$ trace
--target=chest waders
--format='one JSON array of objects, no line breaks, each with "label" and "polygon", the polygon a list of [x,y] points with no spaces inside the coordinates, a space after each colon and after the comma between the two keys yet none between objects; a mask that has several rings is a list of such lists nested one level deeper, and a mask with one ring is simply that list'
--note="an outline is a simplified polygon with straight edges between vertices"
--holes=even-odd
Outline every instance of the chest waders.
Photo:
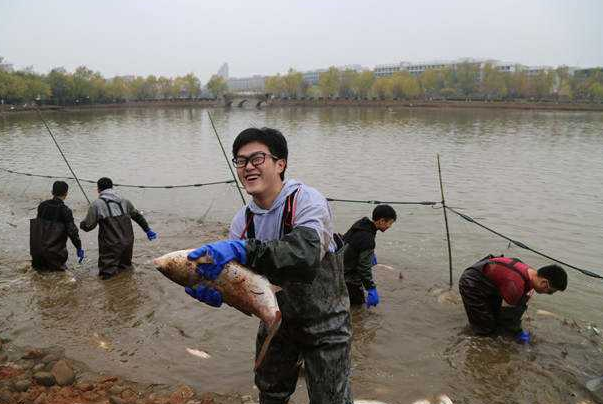
[{"label": "chest waders", "polygon": [[[53,220],[44,219],[39,217],[30,220],[30,254],[32,258],[32,265],[35,269],[53,271],[66,269],[65,264],[68,258],[68,254],[66,246],[67,238],[67,233],[65,224],[60,221],[60,209],[56,208]],[[47,217],[44,213],[38,216]],[[49,209],[46,205],[45,209]]]},{"label": "chest waders", "polygon": [[[98,235],[99,251],[98,268],[99,266],[99,275],[104,278],[113,276],[122,270],[130,267],[132,258],[134,238],[130,215],[126,215],[121,204],[117,201],[101,198],[105,202],[109,216],[99,219],[99,231]],[[113,215],[110,205],[117,205],[120,215]]]},{"label": "chest waders", "polygon": [[[261,366],[256,370],[255,383],[259,390],[260,404],[286,404],[296,388],[301,365],[304,364],[306,381],[311,404],[353,404],[349,378],[350,373],[351,329],[348,297],[343,274],[343,250],[339,250],[335,253],[327,252],[321,262],[315,279],[310,283],[284,281],[281,290],[276,295],[283,318],[281,327],[270,343],[267,353]],[[284,204],[281,227],[283,236],[289,234],[294,228],[296,202],[295,197],[297,190],[288,196]],[[246,225],[240,239],[256,237],[252,213],[248,207],[246,211]],[[268,333],[267,327],[260,323],[256,341],[256,357],[259,352]]]},{"label": "chest waders", "polygon": [[[527,309],[527,301],[529,300],[530,282],[526,275],[518,268],[524,265],[519,259],[500,257],[489,255],[465,270],[459,281],[459,289],[469,321],[476,334],[485,335],[491,334],[506,333],[516,334],[521,331],[521,318]],[[496,264],[504,266],[520,275],[524,282],[523,296],[516,306],[502,306],[503,299],[497,287],[483,272],[486,264]]]}]

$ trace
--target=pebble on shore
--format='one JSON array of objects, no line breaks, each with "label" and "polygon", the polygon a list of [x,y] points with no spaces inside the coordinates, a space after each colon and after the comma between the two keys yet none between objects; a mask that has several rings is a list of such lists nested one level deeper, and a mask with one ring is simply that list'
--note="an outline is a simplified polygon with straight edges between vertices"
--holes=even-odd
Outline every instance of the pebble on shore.
[{"label": "pebble on shore", "polygon": [[92,373],[77,366],[56,349],[22,349],[0,338],[0,404],[71,404],[76,403],[89,404],[242,404],[246,402],[239,394],[225,395],[214,393],[197,393],[190,386],[182,385],[173,387],[163,386],[152,389],[148,386],[121,380],[115,376],[98,376],[96,380],[89,380]]}]

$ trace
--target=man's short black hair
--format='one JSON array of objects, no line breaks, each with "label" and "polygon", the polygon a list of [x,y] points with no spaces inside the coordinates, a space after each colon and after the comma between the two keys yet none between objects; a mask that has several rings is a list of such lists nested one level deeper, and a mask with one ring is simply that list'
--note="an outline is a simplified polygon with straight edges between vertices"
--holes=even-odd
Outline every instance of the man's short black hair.
[{"label": "man's short black hair", "polygon": [[567,288],[567,274],[565,270],[560,266],[556,264],[549,265],[538,268],[537,275],[546,279],[549,281],[549,285],[556,290],[563,291]]},{"label": "man's short black hair", "polygon": [[97,187],[99,192],[103,191],[104,190],[109,189],[113,187],[113,183],[111,179],[107,177],[101,177],[97,182]]},{"label": "man's short black hair", "polygon": [[[232,150],[233,157],[237,157],[238,152],[240,148],[251,142],[258,142],[267,146],[271,154],[279,159],[287,160],[288,156],[288,152],[287,141],[280,131],[270,128],[265,127],[263,128],[248,128],[239,133],[233,143]],[[286,167],[280,175],[283,181]]]},{"label": "man's short black hair", "polygon": [[380,219],[392,220],[396,221],[397,217],[395,210],[389,205],[383,204],[379,205],[373,210],[372,215],[372,221],[376,221]]},{"label": "man's short black hair", "polygon": [[68,192],[68,188],[69,188],[67,183],[63,181],[55,181],[53,184],[52,191],[52,195],[57,197],[61,196],[65,196]]}]

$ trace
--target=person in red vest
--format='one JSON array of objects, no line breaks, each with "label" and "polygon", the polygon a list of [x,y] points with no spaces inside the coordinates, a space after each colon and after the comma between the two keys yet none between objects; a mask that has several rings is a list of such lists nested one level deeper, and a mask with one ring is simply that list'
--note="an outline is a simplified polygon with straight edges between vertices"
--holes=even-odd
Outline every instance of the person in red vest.
[{"label": "person in red vest", "polygon": [[551,294],[557,291],[564,291],[567,286],[567,275],[564,269],[558,265],[550,265],[542,267],[537,270],[527,265],[517,258],[497,257],[489,255],[465,270],[459,281],[459,289],[470,325],[477,335],[488,335],[510,333],[516,336],[522,342],[529,342],[529,333],[521,328],[521,318],[527,308],[527,303],[533,292]]}]

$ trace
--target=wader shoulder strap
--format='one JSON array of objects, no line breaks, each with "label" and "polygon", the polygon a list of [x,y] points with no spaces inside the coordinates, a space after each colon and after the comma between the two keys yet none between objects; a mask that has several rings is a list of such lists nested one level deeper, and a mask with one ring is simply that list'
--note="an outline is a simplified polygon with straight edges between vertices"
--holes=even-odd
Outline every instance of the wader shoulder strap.
[{"label": "wader shoulder strap", "polygon": [[491,260],[491,262],[502,265],[512,270],[518,274],[520,275],[520,276],[524,281],[524,296],[525,294],[526,296],[529,291],[529,283],[530,285],[529,279],[523,272],[518,269],[514,266],[518,263],[523,263],[522,261],[516,258],[512,258],[511,257],[510,262],[504,262],[496,260]]},{"label": "wader shoulder strap", "polygon": [[[294,222],[296,206],[296,201],[295,196],[299,188],[288,195],[284,205],[281,225],[283,230],[283,234],[285,235],[291,232],[294,226]],[[255,238],[255,230],[253,218],[255,216],[248,206],[245,213],[246,221],[246,225],[239,239],[251,238]]]},{"label": "wader shoulder strap", "polygon": [[296,201],[295,196],[298,190],[299,189],[295,189],[291,194],[287,196],[285,203],[282,219],[282,224],[283,234],[285,235],[291,232],[294,226],[294,222],[296,206]]},{"label": "wader shoulder strap", "polygon": [[108,213],[109,213],[109,217],[113,217],[113,215],[110,207],[110,203],[116,204],[118,207],[121,213],[121,215],[125,215],[124,211],[121,205],[121,203],[116,201],[103,198],[99,198],[104,201],[107,207]]},{"label": "wader shoulder strap", "polygon": [[255,238],[255,231],[253,219],[253,213],[250,209],[249,207],[246,208],[245,217],[246,224],[239,238],[243,240],[243,239],[248,238],[246,239]]}]

